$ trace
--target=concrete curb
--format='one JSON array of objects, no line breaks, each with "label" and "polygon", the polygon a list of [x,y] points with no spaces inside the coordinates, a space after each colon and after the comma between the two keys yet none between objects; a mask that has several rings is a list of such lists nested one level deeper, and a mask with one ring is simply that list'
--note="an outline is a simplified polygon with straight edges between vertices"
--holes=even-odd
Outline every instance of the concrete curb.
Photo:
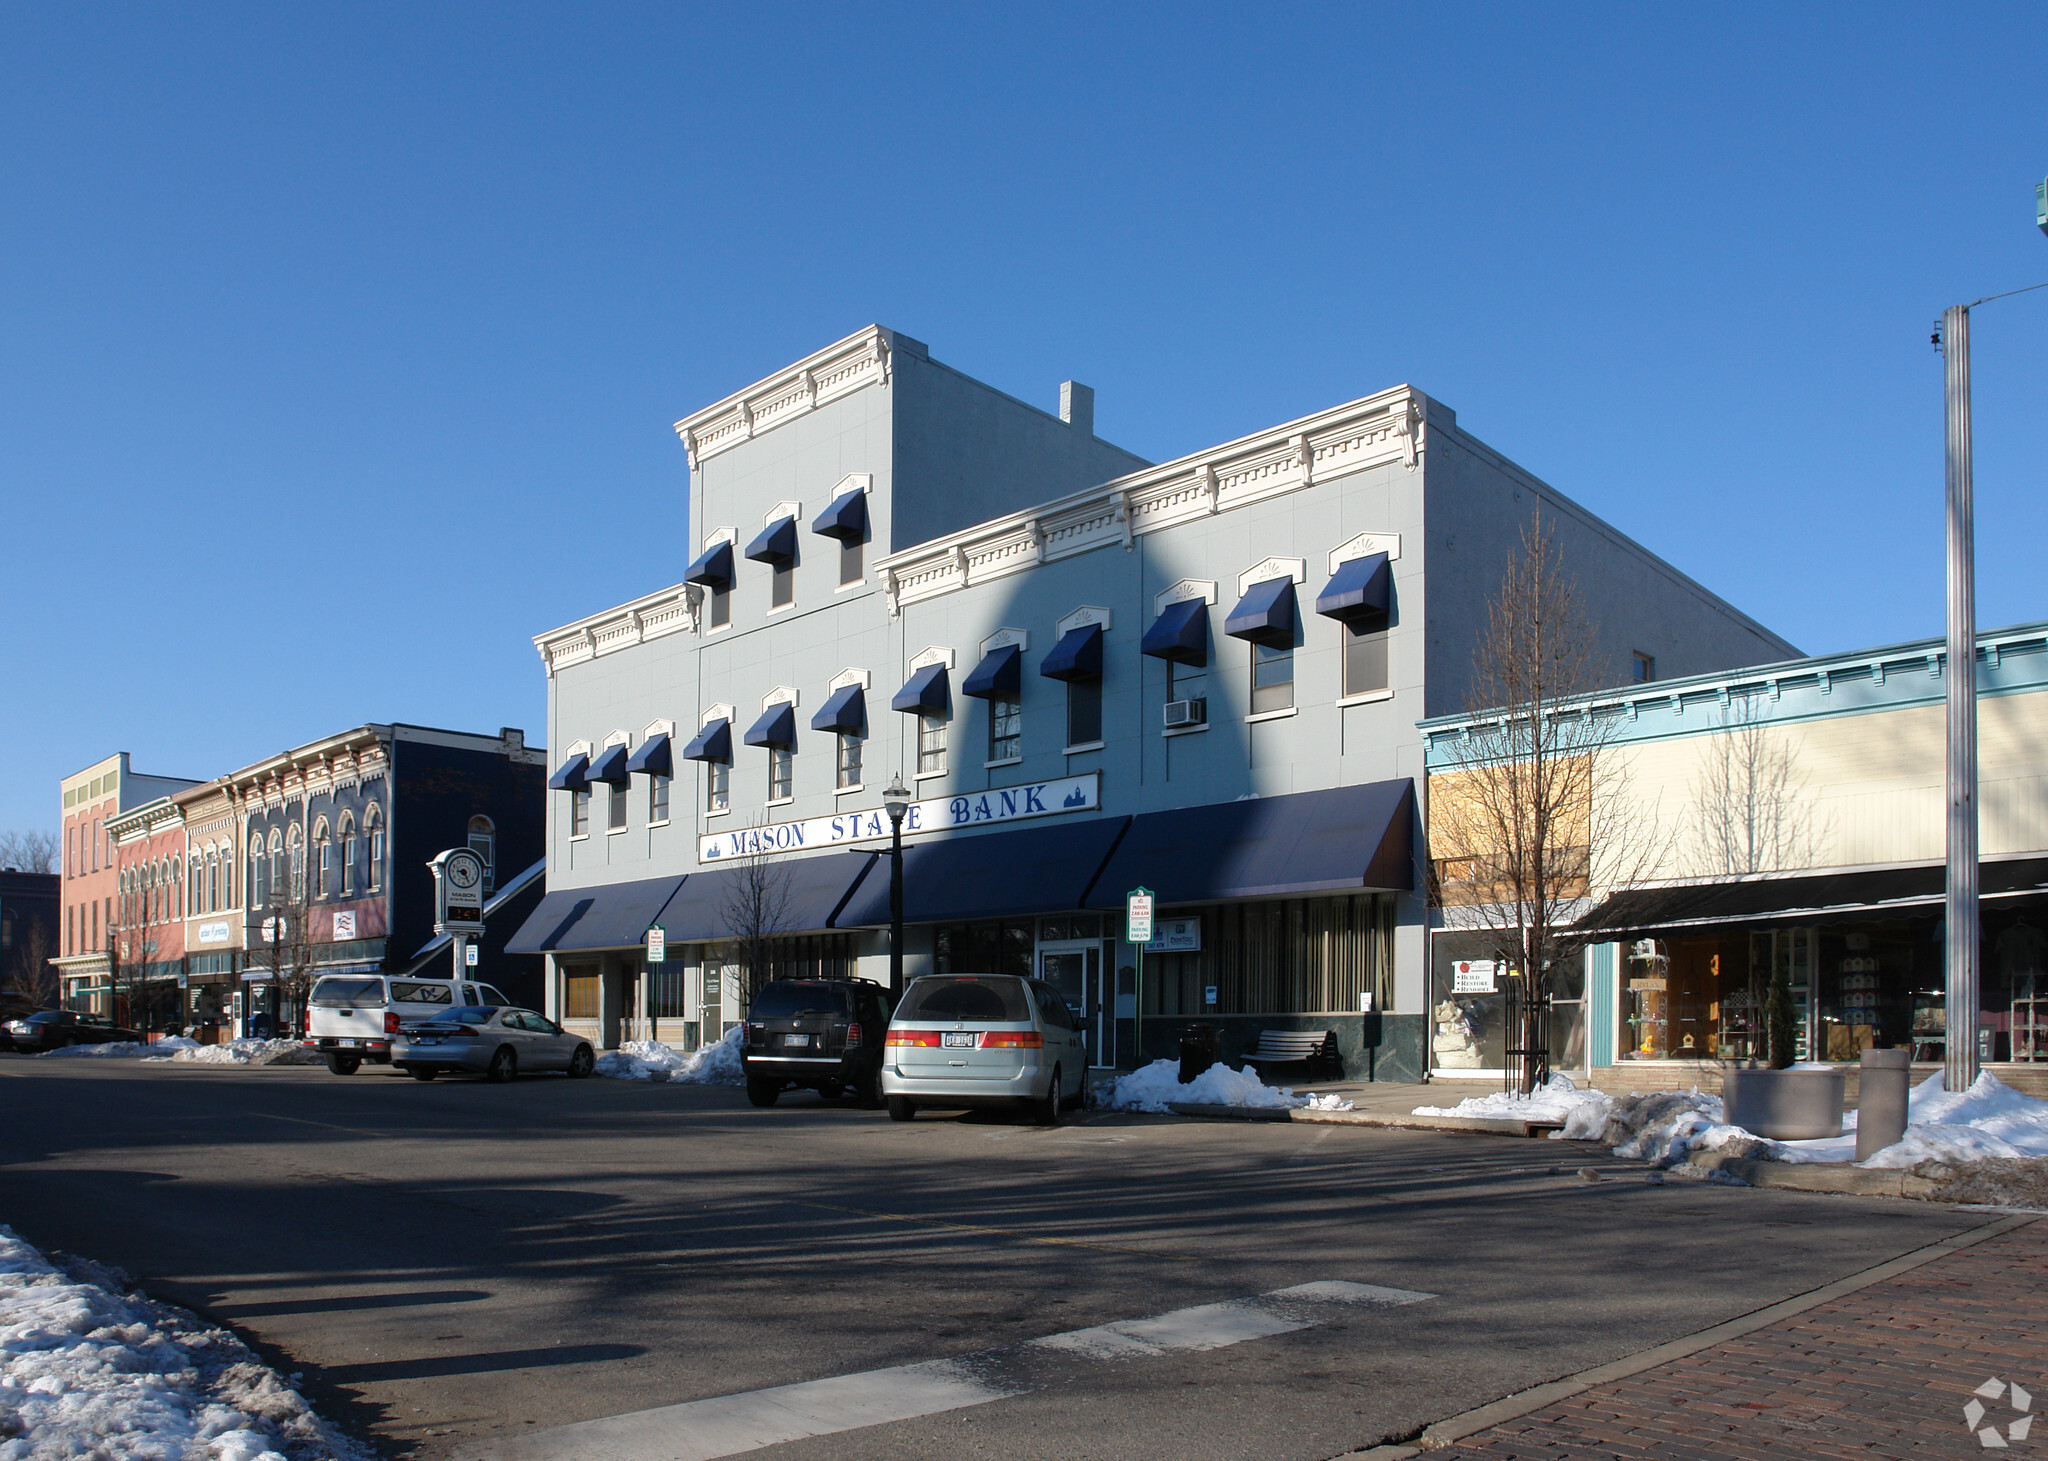
[{"label": "concrete curb", "polygon": [[1169,1110],[1175,1114],[1197,1119],[1263,1122],[1293,1122],[1434,1131],[1448,1131],[1521,1137],[1543,1136],[1561,1128],[1561,1124],[1506,1118],[1394,1115],[1365,1112],[1175,1103],[1169,1103]]},{"label": "concrete curb", "polygon": [[1700,1153],[1689,1156],[1687,1165],[1703,1169],[1724,1171],[1752,1186],[1826,1193],[1930,1199],[1936,1184],[1900,1169],[1865,1169],[1842,1163],[1787,1163],[1735,1157],[1717,1153]]},{"label": "concrete curb", "polygon": [[1537,1385],[1432,1424],[1411,1443],[1383,1444],[1343,1454],[1347,1461],[1405,1461],[1424,1452],[1443,1449],[1495,1425],[1521,1417],[1599,1385],[1627,1378],[1753,1332],[2036,1221],[2038,1217],[2016,1215],[1958,1234],[1805,1293],[1689,1335],[1547,1383]]}]

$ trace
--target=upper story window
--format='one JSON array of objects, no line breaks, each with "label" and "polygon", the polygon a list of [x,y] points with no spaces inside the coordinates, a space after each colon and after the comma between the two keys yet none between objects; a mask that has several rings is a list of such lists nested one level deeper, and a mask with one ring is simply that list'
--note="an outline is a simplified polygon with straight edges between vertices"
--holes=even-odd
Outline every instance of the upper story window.
[{"label": "upper story window", "polygon": [[1294,648],[1254,644],[1252,648],[1250,713],[1257,714],[1291,708],[1294,703]]},{"label": "upper story window", "polygon": [[864,575],[864,542],[859,539],[841,540],[839,555],[839,586],[844,587],[862,582]]},{"label": "upper story window", "polygon": [[290,899],[295,902],[305,899],[307,891],[305,851],[298,826],[293,824],[288,836],[288,848],[290,868]]},{"label": "upper story window", "polygon": [[625,830],[628,824],[628,800],[630,785],[630,781],[624,783],[614,783],[610,785],[608,800],[608,831],[617,832]]},{"label": "upper story window", "polygon": [[778,609],[792,606],[794,602],[794,561],[776,563],[771,570],[771,608]]},{"label": "upper story window", "polygon": [[1342,694],[1347,697],[1383,691],[1389,686],[1388,651],[1388,631],[1383,622],[1360,620],[1341,625],[1342,645]]},{"label": "upper story window", "polygon": [[1066,688],[1067,745],[1073,746],[1092,744],[1102,740],[1102,682],[1098,679],[1068,681]]},{"label": "upper story window", "polygon": [[991,762],[1021,759],[1021,702],[1013,697],[988,700],[989,727],[988,758]]},{"label": "upper story window", "polygon": [[315,849],[315,879],[313,895],[316,899],[325,899],[332,892],[332,852],[327,822],[323,818],[316,826],[314,835]]},{"label": "upper story window", "polygon": [[1183,724],[1206,724],[1207,676],[1207,665],[1191,665],[1168,660],[1166,699],[1169,705],[1180,705]]},{"label": "upper story window", "polygon": [[357,842],[353,817],[344,812],[340,825],[341,853],[341,891],[344,898],[354,894],[357,854]]},{"label": "upper story window", "polygon": [[664,774],[652,774],[649,779],[649,824],[655,826],[669,821],[670,794],[672,777]]},{"label": "upper story window", "polygon": [[1654,656],[1638,651],[1632,652],[1631,677],[1633,683],[1642,684],[1653,682],[1656,678],[1656,661]]},{"label": "upper story window", "polygon": [[942,774],[946,769],[948,717],[943,713],[926,712],[918,716],[918,775]]},{"label": "upper story window", "polygon": [[789,800],[793,795],[793,750],[787,746],[771,745],[768,749],[768,801]]},{"label": "upper story window", "polygon": [[725,812],[730,810],[730,763],[723,761],[711,761],[706,763],[707,771],[706,806],[708,812]]},{"label": "upper story window", "polygon": [[477,854],[483,863],[483,890],[487,897],[495,889],[495,826],[488,816],[478,815],[472,817],[468,823],[466,843],[469,849]]},{"label": "upper story window", "polygon": [[367,888],[374,893],[383,888],[385,852],[385,831],[380,810],[373,802],[365,811],[364,824],[368,844],[367,853]]},{"label": "upper story window", "polygon": [[836,539],[839,544],[839,586],[844,587],[860,582],[864,575],[864,546],[868,532],[866,492],[860,484],[867,479],[847,478],[826,508],[812,523],[812,531]]},{"label": "upper story window", "polygon": [[572,791],[570,833],[571,837],[583,837],[589,835],[591,793],[588,787]]},{"label": "upper story window", "polygon": [[864,737],[854,733],[842,733],[837,737],[836,788],[843,790],[854,788],[863,784],[863,767]]}]

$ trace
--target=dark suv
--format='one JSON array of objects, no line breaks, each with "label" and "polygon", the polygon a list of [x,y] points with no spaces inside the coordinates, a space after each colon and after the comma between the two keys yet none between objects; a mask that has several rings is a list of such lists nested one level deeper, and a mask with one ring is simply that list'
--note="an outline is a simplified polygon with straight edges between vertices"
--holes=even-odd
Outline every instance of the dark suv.
[{"label": "dark suv", "polygon": [[832,1100],[851,1090],[863,1106],[881,1106],[880,1076],[891,1006],[883,986],[865,979],[793,979],[771,981],[756,994],[744,1025],[743,1060],[750,1102],[759,1107],[773,1105],[784,1088],[808,1088]]}]

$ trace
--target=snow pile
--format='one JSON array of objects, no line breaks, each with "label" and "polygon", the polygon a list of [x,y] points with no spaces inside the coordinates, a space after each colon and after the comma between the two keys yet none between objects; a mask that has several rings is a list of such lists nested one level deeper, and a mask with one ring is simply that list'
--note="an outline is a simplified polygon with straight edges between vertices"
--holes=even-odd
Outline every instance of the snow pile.
[{"label": "snow pile", "polygon": [[284,1060],[302,1049],[300,1042],[287,1039],[242,1039],[211,1046],[181,1039],[174,1048],[170,1039],[156,1043],[149,1058],[153,1061],[168,1061],[242,1066],[271,1064]]},{"label": "snow pile", "polygon": [[304,1400],[230,1333],[134,1292],[123,1297],[119,1272],[77,1263],[75,1276],[61,1271],[5,1227],[0,1227],[0,1455],[0,1461],[130,1457],[164,1461],[372,1461],[372,1452],[321,1422]]},{"label": "snow pile", "polygon": [[[1908,1128],[1902,1141],[1877,1153],[1862,1165],[1874,1168],[1909,1168],[1930,1160],[1949,1164],[1974,1162],[1989,1158],[2010,1159],[2048,1156],[2048,1102],[2020,1094],[1985,1071],[1963,1093],[1947,1093],[1941,1072],[1934,1073],[1913,1090],[1908,1101]],[[1854,1117],[1847,1124],[1853,1134]]]},{"label": "snow pile", "polygon": [[1235,1071],[1219,1062],[1185,1085],[1180,1083],[1178,1060],[1162,1059],[1118,1079],[1104,1104],[1112,1109],[1167,1113],[1170,1103],[1299,1109],[1309,1105],[1309,1098],[1295,1096],[1290,1088],[1267,1088],[1250,1066]]},{"label": "snow pile", "polygon": [[1482,1097],[1467,1097],[1454,1107],[1417,1107],[1412,1115],[1502,1118],[1548,1122],[1565,1120],[1584,1107],[1606,1102],[1607,1098],[1597,1090],[1579,1091],[1567,1077],[1554,1074],[1546,1085],[1525,1096],[1518,1092],[1495,1092]]},{"label": "snow pile", "polygon": [[43,1058],[138,1058],[154,1053],[155,1046],[140,1042],[108,1042],[99,1044],[83,1045],[70,1045],[43,1052]]},{"label": "snow pile", "polygon": [[1320,1096],[1312,1092],[1305,1095],[1306,1109],[1324,1111],[1347,1111],[1355,1108],[1355,1102],[1343,1099],[1334,1093]]},{"label": "snow pile", "polygon": [[743,1027],[736,1026],[717,1042],[694,1052],[681,1052],[660,1041],[630,1041],[596,1059],[594,1074],[615,1079],[713,1085],[744,1085],[745,1077],[740,1053],[743,1041]]}]

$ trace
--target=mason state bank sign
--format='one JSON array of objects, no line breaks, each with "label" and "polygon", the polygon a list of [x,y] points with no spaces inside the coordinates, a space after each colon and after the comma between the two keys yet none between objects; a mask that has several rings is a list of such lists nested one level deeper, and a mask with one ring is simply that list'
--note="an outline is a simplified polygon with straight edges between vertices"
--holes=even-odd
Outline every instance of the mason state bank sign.
[{"label": "mason state bank sign", "polygon": [[[903,824],[904,835],[949,831],[963,828],[1100,808],[1100,772],[910,803]],[[699,862],[704,863],[758,856],[856,845],[890,838],[890,819],[880,807],[833,816],[740,828],[699,837]]]}]

